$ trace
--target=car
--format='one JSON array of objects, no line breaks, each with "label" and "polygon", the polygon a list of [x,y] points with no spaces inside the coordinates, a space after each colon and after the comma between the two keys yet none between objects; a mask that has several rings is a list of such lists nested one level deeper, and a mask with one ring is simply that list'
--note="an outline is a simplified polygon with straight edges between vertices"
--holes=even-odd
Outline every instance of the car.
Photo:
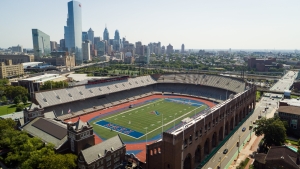
[{"label": "car", "polygon": [[246,129],[246,127],[243,127],[242,129],[243,133]]},{"label": "car", "polygon": [[229,149],[224,149],[223,154],[227,154],[228,150]]}]

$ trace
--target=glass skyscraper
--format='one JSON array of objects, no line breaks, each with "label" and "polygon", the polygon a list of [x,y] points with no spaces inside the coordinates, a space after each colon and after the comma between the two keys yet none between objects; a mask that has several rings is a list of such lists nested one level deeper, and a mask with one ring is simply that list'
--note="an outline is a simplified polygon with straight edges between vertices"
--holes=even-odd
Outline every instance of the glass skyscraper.
[{"label": "glass skyscraper", "polygon": [[38,60],[43,56],[49,55],[51,52],[50,40],[50,36],[41,31],[37,29],[32,29],[32,31],[33,47],[35,60]]},{"label": "glass skyscraper", "polygon": [[103,40],[109,41],[109,33],[106,27],[105,28],[105,29],[103,33]]},{"label": "glass skyscraper", "polygon": [[83,63],[82,46],[82,28],[81,9],[81,3],[77,1],[72,1],[68,2],[68,11],[67,26],[64,27],[64,32],[65,46],[70,53],[75,53],[75,59],[76,65],[79,65]]}]

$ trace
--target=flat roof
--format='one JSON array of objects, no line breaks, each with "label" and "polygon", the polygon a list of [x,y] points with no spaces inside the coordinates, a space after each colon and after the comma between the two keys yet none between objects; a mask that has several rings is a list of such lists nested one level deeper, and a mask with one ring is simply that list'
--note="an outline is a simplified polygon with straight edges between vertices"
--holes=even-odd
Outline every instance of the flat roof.
[{"label": "flat roof", "polygon": [[291,106],[296,106],[300,107],[300,100],[294,99],[284,99],[279,102],[286,103]]},{"label": "flat roof", "polygon": [[70,78],[71,78],[76,81],[81,81],[93,79],[104,79],[108,77],[99,77],[91,76],[87,76],[87,74],[78,74],[72,73],[74,74],[71,74],[67,77]]},{"label": "flat roof", "polygon": [[43,75],[37,76],[28,78],[26,79],[21,80],[24,81],[37,81],[42,82],[51,80],[62,77],[58,74],[45,74]]}]

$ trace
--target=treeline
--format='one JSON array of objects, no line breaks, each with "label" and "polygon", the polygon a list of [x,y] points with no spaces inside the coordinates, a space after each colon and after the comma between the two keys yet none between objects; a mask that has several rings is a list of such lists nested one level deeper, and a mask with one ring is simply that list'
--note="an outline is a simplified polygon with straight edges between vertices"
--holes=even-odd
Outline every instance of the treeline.
[{"label": "treeline", "polygon": [[29,137],[28,134],[22,131],[16,130],[14,128],[16,124],[12,119],[0,119],[0,150],[8,150],[8,153],[4,154],[5,155],[0,156],[0,160],[4,161],[10,168],[15,168],[17,167],[23,169],[39,169],[52,168],[67,169],[76,167],[76,159],[77,159],[76,155],[70,154],[63,154],[65,155],[55,153],[53,144],[45,144],[40,138],[34,137]]},{"label": "treeline", "polygon": [[57,81],[59,82],[51,81],[47,81],[41,86],[40,90],[49,90],[53,89],[66,88],[68,87],[68,82],[64,81]]}]

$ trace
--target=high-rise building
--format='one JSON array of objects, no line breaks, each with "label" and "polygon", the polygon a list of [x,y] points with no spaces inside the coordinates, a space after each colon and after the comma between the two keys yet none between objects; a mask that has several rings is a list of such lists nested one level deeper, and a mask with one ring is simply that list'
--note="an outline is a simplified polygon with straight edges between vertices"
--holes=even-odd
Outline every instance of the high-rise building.
[{"label": "high-rise building", "polygon": [[52,51],[57,51],[57,42],[55,41],[50,41],[51,52]]},{"label": "high-rise building", "polygon": [[94,31],[90,28],[88,31],[88,40],[92,43],[90,44],[94,44]]},{"label": "high-rise building", "polygon": [[115,32],[114,39],[119,41],[120,39],[119,31],[117,29]]},{"label": "high-rise building", "polygon": [[60,49],[61,51],[65,51],[65,39],[61,39],[60,42]]},{"label": "high-rise building", "polygon": [[99,37],[94,37],[94,41],[95,47],[96,49],[96,44],[101,41],[101,38]]},{"label": "high-rise building", "polygon": [[166,52],[167,54],[171,54],[174,53],[173,47],[170,43],[167,47],[167,51]]},{"label": "high-rise building", "polygon": [[83,60],[86,61],[90,61],[91,60],[90,49],[90,42],[91,41],[87,40],[83,42],[82,45]]},{"label": "high-rise building", "polygon": [[95,47],[97,51],[97,55],[100,56],[102,56],[106,54],[106,41],[99,41],[98,43],[97,41],[96,47]]},{"label": "high-rise building", "polygon": [[185,45],[183,43],[181,46],[181,53],[184,53],[185,49]]},{"label": "high-rise building", "polygon": [[88,38],[88,32],[82,32],[82,41],[90,40]]},{"label": "high-rise building", "polygon": [[35,60],[37,61],[38,60],[43,56],[49,55],[51,52],[50,40],[50,36],[41,31],[37,29],[32,29],[33,47]]},{"label": "high-rise building", "polygon": [[109,41],[109,33],[107,29],[107,27],[105,27],[105,29],[103,33],[103,40]]},{"label": "high-rise building", "polygon": [[75,53],[76,66],[77,65],[79,65],[83,63],[82,50],[82,28],[81,9],[81,3],[77,1],[72,1],[68,2],[68,11],[67,26],[64,27],[64,31],[65,46],[70,53]]}]

